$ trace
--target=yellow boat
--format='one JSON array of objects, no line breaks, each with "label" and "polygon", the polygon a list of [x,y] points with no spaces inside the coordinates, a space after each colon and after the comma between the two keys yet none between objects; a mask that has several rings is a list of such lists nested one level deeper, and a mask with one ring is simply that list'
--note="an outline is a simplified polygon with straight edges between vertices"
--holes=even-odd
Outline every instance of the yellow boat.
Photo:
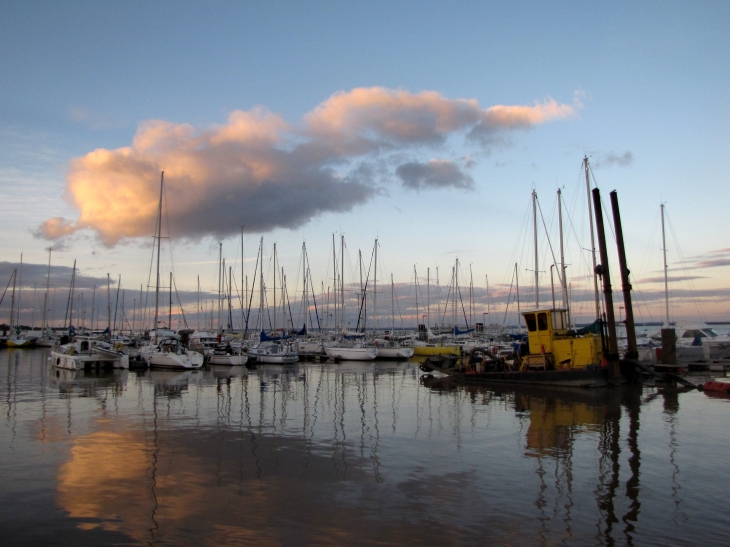
[{"label": "yellow boat", "polygon": [[432,344],[429,344],[422,345],[413,345],[414,355],[428,356],[441,355],[461,355],[461,350],[460,346],[456,345]]}]

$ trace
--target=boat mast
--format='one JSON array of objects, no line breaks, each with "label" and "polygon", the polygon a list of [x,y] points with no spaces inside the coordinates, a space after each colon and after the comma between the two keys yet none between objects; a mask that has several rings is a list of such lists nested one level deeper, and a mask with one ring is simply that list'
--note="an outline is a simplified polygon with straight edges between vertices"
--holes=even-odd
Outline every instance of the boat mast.
[{"label": "boat mast", "polygon": [[241,290],[241,323],[241,332],[243,335],[244,329],[245,319],[244,308],[244,304],[247,299],[247,288],[244,284],[245,281],[247,286],[247,279],[245,279],[244,264],[244,235],[243,226],[241,226],[241,281],[242,285]]},{"label": "boat mast", "polygon": [[597,319],[600,318],[600,303],[598,283],[598,275],[595,270],[597,265],[596,258],[595,237],[594,233],[593,212],[593,201],[590,187],[589,176],[589,165],[587,157],[586,155],[584,158],[584,165],[586,186],[588,201],[588,207],[589,221],[591,240],[591,247],[593,270],[594,286],[595,308],[595,314]]},{"label": "boat mast", "polygon": [[562,216],[562,193],[560,189],[558,189],[558,206],[559,226],[560,248],[560,266],[559,279],[561,283],[561,288],[563,300],[563,305],[567,311],[567,327],[570,328],[571,321],[566,278],[566,269],[564,255],[563,227]]},{"label": "boat mast", "polygon": [[260,313],[261,329],[263,333],[264,329],[264,291],[263,260],[263,236],[261,236],[260,245],[260,309]]},{"label": "boat mast", "polygon": [[20,263],[20,278],[18,284],[18,297],[17,314],[17,318],[16,318],[18,325],[21,325],[21,314],[22,306],[21,308],[22,287],[23,277],[22,279],[23,259],[23,255],[21,252]]},{"label": "boat mast", "polygon": [[[69,315],[68,313],[69,324],[70,328],[72,326],[73,304],[74,291],[75,287],[75,278],[76,260],[74,260],[74,264],[73,266],[71,282],[69,300]],[[18,310],[18,321],[20,324],[20,309]],[[20,308],[20,303],[19,305],[18,308]],[[20,302],[20,297],[18,301]]]},{"label": "boat mast", "polygon": [[489,289],[488,276],[489,275],[485,274],[486,284],[487,309],[487,313],[488,317],[491,323],[490,305],[490,296]]},{"label": "boat mast", "polygon": [[394,307],[394,287],[393,274],[391,274],[391,314],[392,322],[391,335],[391,339],[394,335],[395,326]]},{"label": "boat mast", "polygon": [[426,326],[429,327],[430,325],[430,267],[427,267],[427,319]]},{"label": "boat mast", "polygon": [[[160,192],[160,196],[158,208],[157,229],[157,233],[156,237],[157,241],[157,260],[156,267],[157,271],[156,276],[156,291],[155,296],[156,300],[155,309],[155,319],[153,327],[157,336],[157,332],[159,309],[159,297],[160,275],[160,253],[161,231],[162,201],[163,197],[164,175],[164,171],[161,172]],[[110,316],[108,321],[110,324]],[[109,316],[110,311],[108,313]]]},{"label": "boat mast", "polygon": [[17,267],[13,271],[13,290],[11,296],[11,308],[9,324],[10,329],[14,328],[13,319],[14,321],[15,301],[16,282],[17,272]]},{"label": "boat mast", "polygon": [[539,283],[538,260],[538,249],[537,226],[537,198],[536,191],[533,189],[532,196],[533,213],[534,253],[534,265],[535,287],[535,307],[539,309]]},{"label": "boat mast", "polygon": [[[169,279],[169,304],[168,325],[168,329],[172,330],[171,316],[172,302],[172,291],[173,277],[172,272],[170,272]],[[115,323],[116,321],[116,313],[115,315]]]},{"label": "boat mast", "polygon": [[375,249],[374,266],[375,274],[374,272],[373,295],[373,307],[374,321],[373,330],[377,329],[377,275],[377,256],[378,244],[378,240],[376,237],[375,244]]},{"label": "boat mast", "polygon": [[420,324],[420,320],[418,302],[418,288],[417,271],[415,263],[414,266],[414,281],[416,300],[416,318],[417,328],[418,330],[418,325]]},{"label": "boat mast", "polygon": [[219,251],[218,274],[218,296],[217,300],[218,318],[218,330],[220,331],[222,324],[222,315],[221,311],[222,303],[222,278],[225,274],[222,265],[222,242],[219,242]]},{"label": "boat mast", "polygon": [[517,328],[520,329],[522,328],[522,316],[520,313],[520,277],[517,273],[517,262],[515,262],[515,283],[517,287]]},{"label": "boat mast", "polygon": [[276,297],[276,279],[277,275],[276,258],[276,242],[274,242],[273,247],[273,273],[274,271],[273,280],[273,308],[274,312],[273,317],[273,330],[275,334],[277,325],[277,320]]},{"label": "boat mast", "polygon": [[302,305],[304,313],[304,326],[306,327],[308,319],[308,306],[307,281],[306,258],[306,244],[307,243],[303,242],[302,249],[302,256],[303,278],[303,301]]},{"label": "boat mast", "polygon": [[344,287],[344,235],[341,234],[341,258],[340,281],[341,303],[341,311],[342,309],[341,317],[342,327],[344,331],[345,325],[345,310]]},{"label": "boat mast", "polygon": [[42,322],[42,330],[44,334],[48,327],[48,317],[47,313],[48,307],[48,299],[50,287],[51,258],[52,247],[49,247],[49,258],[47,278],[46,292],[44,298],[44,306]]},{"label": "boat mast", "polygon": [[[332,237],[333,261],[333,305],[334,321],[333,321],[335,333],[337,332],[338,326],[338,299],[336,295],[337,293],[337,271],[336,266],[337,264],[336,257],[335,236],[333,232]],[[329,294],[328,295],[328,303],[329,301]],[[327,292],[329,293],[329,287]]]},{"label": "boat mast", "polygon": [[662,240],[664,269],[665,302],[665,322],[667,329],[669,326],[669,309],[668,286],[668,269],[666,251],[665,231],[664,214],[664,204],[660,205],[661,212]]}]

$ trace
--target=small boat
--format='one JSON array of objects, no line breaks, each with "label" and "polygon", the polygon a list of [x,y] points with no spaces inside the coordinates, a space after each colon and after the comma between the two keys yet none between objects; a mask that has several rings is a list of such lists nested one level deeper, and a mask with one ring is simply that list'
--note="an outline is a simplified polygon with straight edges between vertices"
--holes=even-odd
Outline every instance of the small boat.
[{"label": "small boat", "polygon": [[280,342],[262,342],[255,346],[249,349],[249,357],[256,360],[257,363],[266,364],[287,364],[296,363],[299,359],[298,353],[292,344]]},{"label": "small boat", "polygon": [[410,359],[414,354],[414,348],[412,347],[403,346],[397,342],[392,340],[385,340],[380,339],[376,340],[377,354],[377,358],[382,359]]},{"label": "small boat", "polygon": [[233,348],[230,343],[225,344],[220,344],[213,349],[213,351],[206,354],[205,358],[208,364],[215,365],[242,366],[246,364],[248,360],[248,355],[244,352],[241,351],[240,346],[237,348]]},{"label": "small boat", "polygon": [[331,346],[325,346],[324,350],[328,358],[339,360],[349,360],[370,361],[375,359],[378,355],[378,348],[373,345],[368,345],[362,342],[356,342],[349,344],[341,342]]},{"label": "small boat", "polygon": [[7,347],[12,348],[27,348],[34,347],[37,340],[16,335],[8,338],[6,342]]},{"label": "small boat", "polygon": [[469,380],[500,383],[512,383],[577,387],[601,387],[609,385],[608,369],[603,365],[602,334],[587,331],[580,334],[567,328],[566,309],[544,309],[522,313],[529,333],[522,340],[513,360],[508,360],[493,353],[491,348],[474,348],[467,354],[460,357],[453,355],[437,355],[427,358],[420,367],[423,372],[437,371],[460,380]]},{"label": "small boat", "polygon": [[110,366],[114,368],[129,369],[129,357],[121,352],[116,350],[109,344],[100,340],[95,340],[88,337],[76,337],[73,341],[67,344],[54,346],[49,357],[55,367],[72,370],[80,370],[97,366]]},{"label": "small boat", "polygon": [[149,367],[173,369],[199,369],[203,364],[204,360],[203,355],[195,351],[185,348],[179,339],[167,337],[161,339],[157,345],[152,345],[141,348],[140,353],[140,357],[147,363]]}]

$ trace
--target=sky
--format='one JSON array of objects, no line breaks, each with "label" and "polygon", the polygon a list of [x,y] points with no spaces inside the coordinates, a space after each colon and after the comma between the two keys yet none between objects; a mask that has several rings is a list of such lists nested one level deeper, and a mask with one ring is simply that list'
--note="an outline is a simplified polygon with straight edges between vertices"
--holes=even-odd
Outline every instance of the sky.
[{"label": "sky", "polygon": [[[515,324],[517,283],[523,308],[551,303],[553,285],[560,306],[559,245],[556,191],[562,190],[566,283],[575,319],[589,322],[594,311],[584,157],[588,156],[590,185],[601,189],[607,223],[612,224],[608,192],[618,193],[638,321],[663,321],[665,308],[660,204],[664,204],[671,321],[730,321],[728,217],[730,6],[725,2],[519,2],[68,2],[4,2],[0,8],[0,241],[0,276],[11,292],[11,278],[23,255],[21,322],[40,322],[51,248],[52,319],[62,321],[75,260],[78,313],[105,315],[106,285],[123,288],[127,320],[155,279],[152,257],[162,170],[164,174],[162,279],[174,270],[174,284],[188,317],[198,317],[198,292],[207,303],[219,290],[219,251],[232,271],[233,292],[250,292],[262,236],[267,304],[273,304],[273,246],[276,242],[279,291],[284,267],[288,298],[299,302],[303,290],[302,243],[306,242],[311,278],[320,307],[327,307],[344,235],[344,280],[349,298],[360,290],[358,252],[362,259],[376,323],[390,322],[392,276],[400,323],[409,327],[427,312],[429,323],[450,321],[444,308],[457,259],[460,320]],[[618,317],[622,306],[613,231],[609,225],[609,263]],[[535,269],[531,193],[536,191],[538,206],[538,265]],[[378,240],[377,279],[372,273],[374,240]],[[0,313],[9,317],[9,298],[3,298]]]}]

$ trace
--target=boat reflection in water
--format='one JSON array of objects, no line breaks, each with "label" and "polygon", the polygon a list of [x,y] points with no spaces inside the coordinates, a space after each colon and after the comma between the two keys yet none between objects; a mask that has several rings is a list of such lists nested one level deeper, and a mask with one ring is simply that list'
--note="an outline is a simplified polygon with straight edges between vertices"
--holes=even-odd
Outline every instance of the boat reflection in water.
[{"label": "boat reflection in water", "polygon": [[[721,480],[728,445],[722,428],[730,413],[730,401],[655,387],[593,391],[455,384],[446,379],[424,378],[413,362],[301,363],[289,366],[219,367],[198,371],[99,371],[94,378],[79,370],[66,377],[50,373],[47,363],[9,360],[0,352],[0,401],[4,423],[0,436],[0,528],[10,531],[9,544],[47,543],[55,538],[73,539],[73,544],[194,545],[416,544],[505,545],[685,545],[714,543],[726,530],[725,489]],[[45,516],[45,526],[36,526],[39,509]]]}]

